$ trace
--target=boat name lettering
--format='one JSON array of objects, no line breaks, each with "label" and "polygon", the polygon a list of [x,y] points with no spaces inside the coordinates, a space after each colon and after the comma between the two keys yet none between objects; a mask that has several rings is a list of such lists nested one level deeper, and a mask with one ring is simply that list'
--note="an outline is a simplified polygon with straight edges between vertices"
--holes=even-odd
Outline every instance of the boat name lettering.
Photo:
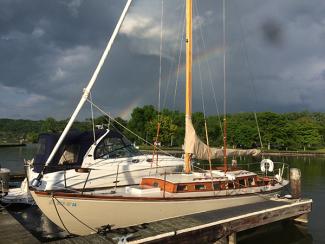
[{"label": "boat name lettering", "polygon": [[[71,206],[72,207],[76,207],[77,205],[77,203],[75,202],[73,202],[59,201],[60,202],[56,201],[56,205],[59,206],[57,205],[61,205],[69,207]],[[53,205],[53,201],[51,201],[53,200],[49,201],[49,205]]]}]

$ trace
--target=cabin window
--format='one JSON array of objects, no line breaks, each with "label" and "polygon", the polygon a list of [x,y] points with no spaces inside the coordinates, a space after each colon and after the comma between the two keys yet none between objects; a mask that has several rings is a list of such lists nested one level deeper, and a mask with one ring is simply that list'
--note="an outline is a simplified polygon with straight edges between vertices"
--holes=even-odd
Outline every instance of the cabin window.
[{"label": "cabin window", "polygon": [[153,187],[158,187],[159,185],[159,183],[157,182],[153,182]]},{"label": "cabin window", "polygon": [[60,159],[58,164],[61,165],[68,164],[72,164],[77,162],[78,158],[79,151],[80,149],[80,145],[68,145],[64,147],[66,148],[65,149]]},{"label": "cabin window", "polygon": [[216,182],[213,184],[214,190],[221,190],[221,187],[219,182],[216,183]]},{"label": "cabin window", "polygon": [[198,184],[200,185],[195,185],[195,190],[205,190],[206,188],[206,186],[202,184]]},{"label": "cabin window", "polygon": [[234,183],[230,181],[228,183],[228,189],[233,189],[234,187]]},{"label": "cabin window", "polygon": [[265,185],[263,180],[258,180],[257,183],[258,186],[264,186]]},{"label": "cabin window", "polygon": [[243,179],[239,179],[238,182],[240,188],[242,188],[246,187],[245,182],[245,180]]},{"label": "cabin window", "polygon": [[121,138],[112,138],[108,137],[104,139],[103,139],[98,145],[95,151],[95,159],[101,158],[105,159],[112,158],[117,158],[134,156],[139,154],[137,150],[130,144],[125,143],[125,141]]},{"label": "cabin window", "polygon": [[254,178],[248,178],[248,186],[255,186],[256,184]]},{"label": "cabin window", "polygon": [[177,185],[177,192],[187,191],[188,187],[187,189],[187,185]]}]

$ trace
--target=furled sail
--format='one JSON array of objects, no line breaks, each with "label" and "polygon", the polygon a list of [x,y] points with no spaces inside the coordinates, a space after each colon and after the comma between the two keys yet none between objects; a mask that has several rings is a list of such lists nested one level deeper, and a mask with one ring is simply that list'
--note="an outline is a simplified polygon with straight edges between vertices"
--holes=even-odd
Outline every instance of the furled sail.
[{"label": "furled sail", "polygon": [[[193,154],[197,157],[196,158],[204,160],[208,160],[209,151],[210,149],[210,158],[212,159],[219,158],[223,157],[223,149],[219,148],[209,148],[205,143],[200,140],[196,133],[192,123],[191,118],[186,117],[186,122],[185,145],[185,152]],[[227,156],[244,156],[246,155],[257,156],[260,154],[260,150],[256,149],[241,150],[239,149],[227,149]]]}]

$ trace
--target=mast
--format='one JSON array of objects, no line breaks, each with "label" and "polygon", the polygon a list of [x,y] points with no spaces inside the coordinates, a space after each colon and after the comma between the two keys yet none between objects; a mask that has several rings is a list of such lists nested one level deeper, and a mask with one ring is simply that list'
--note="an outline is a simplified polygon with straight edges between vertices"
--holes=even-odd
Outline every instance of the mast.
[{"label": "mast", "polygon": [[224,145],[223,149],[224,167],[224,172],[228,171],[227,170],[227,127],[226,108],[226,21],[225,4],[225,0],[223,0],[223,69],[224,89],[224,116],[223,120],[224,124],[223,129],[224,127],[223,136]]},{"label": "mast", "polygon": [[[191,120],[192,112],[192,0],[186,0],[186,99],[185,103],[186,108],[185,110],[186,114],[185,123],[185,127],[187,130],[187,123]],[[191,171],[190,158],[190,153],[185,152],[184,160],[185,166],[185,173],[190,173]]]}]

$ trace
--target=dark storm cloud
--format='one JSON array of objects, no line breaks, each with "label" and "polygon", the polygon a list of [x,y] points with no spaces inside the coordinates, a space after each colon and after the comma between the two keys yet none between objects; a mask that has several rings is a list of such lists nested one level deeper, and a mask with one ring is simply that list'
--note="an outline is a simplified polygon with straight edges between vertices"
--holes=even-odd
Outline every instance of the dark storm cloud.
[{"label": "dark storm cloud", "polygon": [[[126,1],[106,0],[87,1],[79,0],[62,1],[24,0],[1,0],[0,5],[0,117],[30,118],[35,119],[51,116],[59,118],[68,117],[79,99],[96,66]],[[257,111],[271,110],[280,112],[306,109],[315,110],[324,110],[321,104],[324,91],[325,42],[325,2],[321,0],[311,1],[298,1],[280,0],[266,1],[250,0],[242,1],[227,1],[227,46],[228,108],[230,112],[258,110]],[[134,106],[157,103],[159,64],[160,24],[160,12],[161,0],[135,0],[126,19],[125,24],[99,76],[93,91],[94,101],[113,114],[127,116]],[[222,53],[216,51],[222,47],[222,28],[221,1],[204,0],[196,2],[201,15],[194,18],[196,44],[194,48],[194,56],[201,61],[201,70],[206,99],[212,96],[206,60],[209,60],[213,82],[215,86],[219,107],[222,107],[223,94],[222,75]],[[166,104],[173,108],[173,99],[178,59],[178,38],[182,26],[180,21],[184,4],[182,0],[164,0],[164,27],[162,99],[167,89]],[[184,71],[181,69],[178,87],[176,108],[182,109],[184,102]],[[194,92],[194,110],[201,110],[201,92]],[[194,66],[194,82],[200,81],[198,62]],[[208,113],[215,113],[214,102],[206,100]],[[206,51],[200,41],[200,28],[204,31]],[[89,117],[89,110],[85,109],[81,117]],[[200,90],[200,84],[195,84],[196,91]],[[201,55],[205,52],[211,55]]]},{"label": "dark storm cloud", "polygon": [[281,45],[283,40],[283,34],[282,25],[275,20],[273,19],[269,19],[264,22],[261,27],[262,27],[263,32],[265,40],[269,42],[274,45]]}]

